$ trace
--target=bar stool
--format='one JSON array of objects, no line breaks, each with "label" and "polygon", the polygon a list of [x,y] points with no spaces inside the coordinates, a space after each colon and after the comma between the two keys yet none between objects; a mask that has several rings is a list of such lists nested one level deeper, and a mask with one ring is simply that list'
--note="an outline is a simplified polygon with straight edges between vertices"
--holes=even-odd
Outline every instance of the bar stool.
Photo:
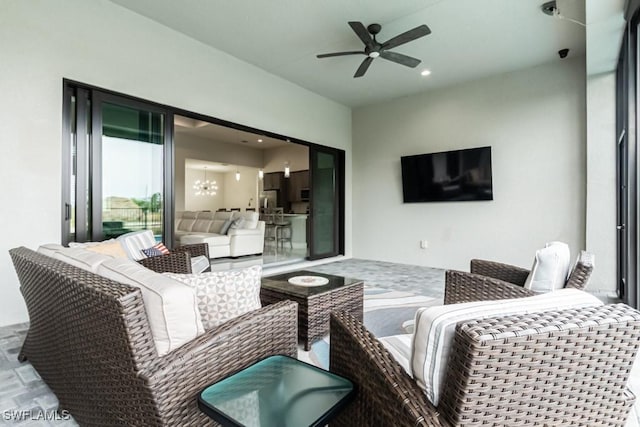
[{"label": "bar stool", "polygon": [[288,241],[290,245],[290,249],[292,249],[292,231],[291,222],[284,219],[283,209],[279,207],[280,211],[275,214],[274,223],[275,221],[275,229],[276,247],[282,246],[284,250],[284,242]]},{"label": "bar stool", "polygon": [[276,213],[275,211],[279,209],[282,213],[282,208],[268,208],[264,210],[265,232],[265,241],[274,241],[277,248],[277,228],[275,218]]}]

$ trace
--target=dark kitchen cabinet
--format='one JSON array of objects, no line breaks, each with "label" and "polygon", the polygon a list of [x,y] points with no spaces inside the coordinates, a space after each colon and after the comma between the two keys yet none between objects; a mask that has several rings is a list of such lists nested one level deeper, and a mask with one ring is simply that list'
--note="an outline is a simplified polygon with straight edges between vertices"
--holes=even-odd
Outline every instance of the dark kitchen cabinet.
[{"label": "dark kitchen cabinet", "polygon": [[289,200],[292,202],[297,202],[302,201],[301,192],[302,189],[309,189],[309,172],[310,171],[306,170],[291,172],[288,185],[289,185]]},{"label": "dark kitchen cabinet", "polygon": [[284,185],[284,172],[273,172],[271,173],[265,173],[263,177],[263,189],[266,191],[275,190],[279,190],[283,189]]}]

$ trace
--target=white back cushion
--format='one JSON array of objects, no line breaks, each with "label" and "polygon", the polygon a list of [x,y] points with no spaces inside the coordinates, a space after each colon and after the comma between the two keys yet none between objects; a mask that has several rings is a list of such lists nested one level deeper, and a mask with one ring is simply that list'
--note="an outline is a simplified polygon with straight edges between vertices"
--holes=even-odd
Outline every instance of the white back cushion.
[{"label": "white back cushion", "polygon": [[576,289],[562,289],[555,292],[537,295],[532,297],[492,301],[485,301],[438,306],[418,309],[415,318],[415,330],[412,343],[411,368],[414,377],[417,383],[425,392],[429,400],[437,406],[442,389],[449,355],[454,339],[456,325],[461,322],[477,319],[517,314],[523,314],[548,311],[569,308],[576,308],[601,305],[603,304],[599,299],[592,295]]},{"label": "white back cushion", "polygon": [[177,281],[148,269],[134,261],[126,259],[112,259],[101,264],[98,269],[97,274],[115,281],[133,286],[141,290],[143,300],[155,346],[158,353],[161,356],[192,340],[204,332],[199,312],[195,294],[191,288]]},{"label": "white back cushion", "polygon": [[142,249],[146,249],[152,247],[157,243],[151,230],[144,230],[140,231],[132,232],[121,235],[117,238],[130,259],[137,261],[147,257],[142,251]]},{"label": "white back cushion", "polygon": [[208,231],[210,233],[224,234],[222,232],[223,225],[225,224],[226,220],[216,219],[212,221],[211,220],[211,224]]},{"label": "white back cushion", "polygon": [[191,231],[196,232],[204,233],[208,232],[212,222],[214,221],[215,214],[211,212],[197,212],[197,219],[193,225]]},{"label": "white back cushion", "polygon": [[535,257],[532,269],[525,282],[524,287],[535,292],[550,292],[564,287],[571,265],[569,246],[565,243],[561,242],[551,242],[546,244],[544,248],[537,251]]},{"label": "white back cushion", "polygon": [[191,231],[197,217],[197,212],[188,211],[184,211],[180,213],[180,218],[176,220],[176,231]]},{"label": "white back cushion", "polygon": [[62,249],[65,249],[65,247],[59,244],[53,243],[49,243],[51,244],[44,244],[40,246],[37,250],[37,252],[41,253],[46,256],[53,257],[53,254],[58,251]]},{"label": "white back cushion", "polygon": [[211,220],[203,219],[197,219],[193,225],[191,231],[196,232],[202,232],[206,233],[209,229],[212,221]]},{"label": "white back cushion", "polygon": [[90,251],[83,248],[64,248],[52,253],[51,257],[67,263],[90,272],[96,273],[100,265],[104,262],[115,259],[111,256]]}]

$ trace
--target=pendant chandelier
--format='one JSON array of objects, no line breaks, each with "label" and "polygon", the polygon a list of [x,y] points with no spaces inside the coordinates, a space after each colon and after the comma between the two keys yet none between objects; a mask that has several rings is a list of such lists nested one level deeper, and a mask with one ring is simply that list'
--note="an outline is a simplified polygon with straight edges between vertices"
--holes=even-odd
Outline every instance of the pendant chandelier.
[{"label": "pendant chandelier", "polygon": [[218,188],[215,180],[211,181],[207,180],[207,169],[208,168],[204,167],[204,181],[196,180],[193,186],[196,196],[212,196],[216,195]]}]

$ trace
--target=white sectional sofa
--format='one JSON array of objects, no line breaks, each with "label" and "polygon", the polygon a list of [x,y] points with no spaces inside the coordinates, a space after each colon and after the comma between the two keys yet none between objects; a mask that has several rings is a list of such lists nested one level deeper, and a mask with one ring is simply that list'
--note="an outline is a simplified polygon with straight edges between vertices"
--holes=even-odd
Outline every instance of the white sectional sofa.
[{"label": "white sectional sofa", "polygon": [[[265,221],[260,221],[258,212],[202,212],[185,211],[176,213],[175,237],[177,244],[182,245],[201,243],[207,243],[209,247],[209,258],[235,257],[262,253],[264,245]],[[237,221],[227,230],[222,229],[231,221]]]}]

